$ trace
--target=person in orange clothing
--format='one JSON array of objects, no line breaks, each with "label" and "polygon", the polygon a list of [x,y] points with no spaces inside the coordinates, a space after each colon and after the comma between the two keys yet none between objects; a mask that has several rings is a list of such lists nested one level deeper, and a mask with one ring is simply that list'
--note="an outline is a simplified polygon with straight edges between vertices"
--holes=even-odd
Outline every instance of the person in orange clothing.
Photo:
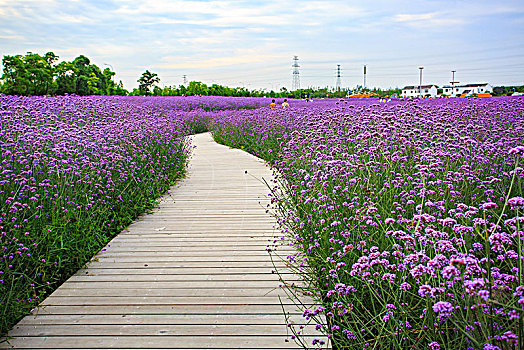
[{"label": "person in orange clothing", "polygon": [[270,105],[270,109],[276,109],[277,107],[277,106],[274,99],[273,99]]}]

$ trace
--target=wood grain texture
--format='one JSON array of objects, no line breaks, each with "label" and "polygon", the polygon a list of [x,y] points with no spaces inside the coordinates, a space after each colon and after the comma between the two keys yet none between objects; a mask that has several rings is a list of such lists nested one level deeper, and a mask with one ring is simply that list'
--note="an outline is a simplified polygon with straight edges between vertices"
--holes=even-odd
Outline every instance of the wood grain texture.
[{"label": "wood grain texture", "polygon": [[[263,161],[244,152],[216,144],[208,133],[191,137],[195,148],[189,162],[187,176],[160,199],[158,207],[138,219],[110,242],[85,268],[80,270],[52,294],[30,315],[21,320],[9,334],[9,343],[0,343],[0,348],[35,349],[303,349],[291,339],[292,333],[285,322],[297,325],[305,323],[300,311],[287,297],[281,286],[285,283],[301,285],[300,279],[287,268],[286,256],[294,251],[276,228],[275,219],[267,212],[269,191],[264,181],[270,182],[272,174]],[[280,243],[272,260],[265,248]],[[309,334],[305,339],[309,342],[319,334]],[[303,297],[303,303],[310,303],[309,298]],[[314,332],[314,328],[306,327],[307,332]]]}]

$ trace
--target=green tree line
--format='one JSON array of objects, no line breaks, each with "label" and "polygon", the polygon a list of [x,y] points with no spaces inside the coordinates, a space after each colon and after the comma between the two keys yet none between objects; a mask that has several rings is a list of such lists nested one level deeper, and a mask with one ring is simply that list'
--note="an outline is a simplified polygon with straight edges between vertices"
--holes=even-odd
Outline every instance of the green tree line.
[{"label": "green tree line", "polygon": [[289,93],[278,93],[259,90],[249,90],[243,87],[230,87],[217,84],[208,85],[198,81],[192,81],[187,84],[187,86],[182,85],[176,86],[166,86],[162,88],[157,85],[147,83],[154,79],[147,70],[138,81],[140,83],[139,88],[134,89],[131,94],[136,95],[169,96],[193,96],[197,95],[208,96],[213,96],[254,97],[270,96],[275,97],[287,97]]},{"label": "green tree line", "polygon": [[70,62],[64,61],[59,61],[59,57],[52,52],[42,55],[35,53],[29,52],[25,55],[7,55],[2,58],[3,71],[0,88],[0,93],[15,95],[45,95],[66,94],[89,95],[127,95],[128,91],[124,89],[121,80],[117,85],[112,78],[116,74],[108,68],[101,70],[97,65],[92,64],[87,56],[81,55]]},{"label": "green tree line", "polygon": [[514,85],[516,86],[498,86],[493,88],[493,93],[491,93],[495,96],[511,96],[516,93],[524,93],[524,85],[518,86]]}]

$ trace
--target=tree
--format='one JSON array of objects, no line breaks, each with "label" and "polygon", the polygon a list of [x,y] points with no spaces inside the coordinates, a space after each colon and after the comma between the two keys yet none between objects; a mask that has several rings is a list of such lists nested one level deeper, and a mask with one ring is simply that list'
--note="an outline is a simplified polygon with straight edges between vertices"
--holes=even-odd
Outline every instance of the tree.
[{"label": "tree", "polygon": [[147,69],[137,81],[138,83],[139,81],[139,90],[142,94],[146,95],[150,95],[151,94],[150,90],[152,86],[156,83],[160,82],[160,79],[156,73],[153,73],[148,70]]},{"label": "tree", "polygon": [[2,78],[4,84],[3,91],[8,94],[29,95],[40,95],[52,93],[54,89],[54,65],[58,58],[54,53],[49,52],[42,56],[29,52],[24,56],[20,55],[10,56],[8,55],[3,57],[2,63],[4,67]]},{"label": "tree", "polygon": [[125,96],[129,94],[129,93],[123,86],[123,85],[122,81],[119,81],[118,85],[117,83],[115,88],[112,92],[111,95],[120,95]]},{"label": "tree", "polygon": [[44,95],[54,91],[54,65],[58,59],[58,56],[51,52],[46,53],[43,57],[34,53],[28,52],[24,58],[24,62],[26,66],[27,75],[30,82],[28,93],[32,95]]},{"label": "tree", "polygon": [[3,88],[3,92],[7,94],[22,95],[28,94],[30,81],[29,82],[28,74],[25,63],[22,55],[17,55],[13,56],[7,55],[2,59],[3,71],[2,80],[4,81]]},{"label": "tree", "polygon": [[116,73],[112,71],[108,68],[105,68],[102,73],[102,78],[104,87],[104,91],[106,95],[112,95],[116,94],[116,85],[114,81],[113,82],[113,77]]},{"label": "tree", "polygon": [[201,82],[191,81],[188,86],[187,89],[187,95],[208,95],[208,89],[207,85]]},{"label": "tree", "polygon": [[74,94],[76,91],[76,77],[73,63],[64,61],[58,64],[55,69],[56,79],[56,93],[61,95],[66,94]]},{"label": "tree", "polygon": [[90,61],[85,55],[81,55],[76,57],[72,62],[74,68],[75,78],[75,93],[82,96],[85,95],[90,95],[91,91],[88,83],[89,81],[90,73],[89,71]]},{"label": "tree", "polygon": [[97,87],[99,83],[100,79],[95,73],[96,72],[91,72],[87,81],[88,91],[89,89],[89,94],[99,94],[99,90]]},{"label": "tree", "polygon": [[156,96],[162,96],[162,92],[163,92],[162,88],[158,87],[160,86],[155,85],[153,88],[153,95]]}]

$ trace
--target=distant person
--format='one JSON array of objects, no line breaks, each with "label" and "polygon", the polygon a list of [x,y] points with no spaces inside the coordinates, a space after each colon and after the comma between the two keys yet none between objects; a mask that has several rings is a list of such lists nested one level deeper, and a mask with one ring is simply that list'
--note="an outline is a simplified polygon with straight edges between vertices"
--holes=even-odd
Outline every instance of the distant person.
[{"label": "distant person", "polygon": [[288,108],[289,106],[289,102],[288,104],[287,99],[284,99],[284,102],[282,104],[282,108]]},{"label": "distant person", "polygon": [[276,102],[275,104],[275,99],[272,99],[272,101],[270,105],[270,109],[276,109],[277,107]]}]

